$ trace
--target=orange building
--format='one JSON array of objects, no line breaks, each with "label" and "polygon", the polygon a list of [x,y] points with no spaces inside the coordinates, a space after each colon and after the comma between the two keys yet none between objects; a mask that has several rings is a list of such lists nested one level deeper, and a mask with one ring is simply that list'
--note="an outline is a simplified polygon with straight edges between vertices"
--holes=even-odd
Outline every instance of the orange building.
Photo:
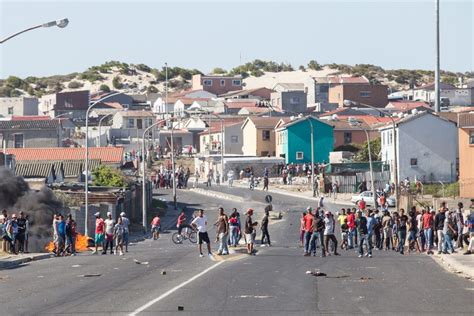
[{"label": "orange building", "polygon": [[474,113],[466,113],[458,115],[458,120],[459,162],[459,174],[460,192],[460,196],[464,198],[474,198]]}]

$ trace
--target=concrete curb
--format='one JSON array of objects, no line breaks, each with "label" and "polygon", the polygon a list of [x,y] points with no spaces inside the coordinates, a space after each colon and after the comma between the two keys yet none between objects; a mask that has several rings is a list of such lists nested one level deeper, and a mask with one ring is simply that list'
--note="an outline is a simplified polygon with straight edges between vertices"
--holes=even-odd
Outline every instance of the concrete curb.
[{"label": "concrete curb", "polygon": [[236,195],[234,195],[228,194],[216,191],[211,190],[207,190],[199,188],[193,188],[189,190],[195,193],[217,198],[242,202],[246,201],[241,197]]},{"label": "concrete curb", "polygon": [[28,262],[41,260],[45,259],[52,258],[52,255],[48,253],[44,253],[46,254],[42,254],[26,256],[20,258],[16,258],[12,260],[1,260],[0,263],[0,270],[3,269],[11,268]]},{"label": "concrete curb", "polygon": [[435,254],[430,256],[441,266],[446,270],[450,272],[454,273],[469,280],[474,281],[474,265],[467,265],[460,262],[456,260],[456,256],[450,255],[441,255]]}]

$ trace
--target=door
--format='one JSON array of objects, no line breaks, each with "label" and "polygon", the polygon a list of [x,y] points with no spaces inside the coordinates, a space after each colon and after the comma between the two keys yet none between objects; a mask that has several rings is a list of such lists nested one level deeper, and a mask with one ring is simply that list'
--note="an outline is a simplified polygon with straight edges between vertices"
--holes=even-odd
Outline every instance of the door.
[{"label": "door", "polygon": [[143,127],[143,123],[142,119],[137,119],[137,129],[142,129]]}]

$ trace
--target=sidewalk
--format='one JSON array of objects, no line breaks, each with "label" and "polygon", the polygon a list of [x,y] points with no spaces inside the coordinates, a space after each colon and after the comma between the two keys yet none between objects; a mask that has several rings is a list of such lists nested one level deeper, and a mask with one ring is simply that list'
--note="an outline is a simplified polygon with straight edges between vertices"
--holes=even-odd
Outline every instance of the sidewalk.
[{"label": "sidewalk", "polygon": [[49,253],[31,253],[27,254],[11,255],[2,253],[1,255],[0,253],[0,270],[14,267],[24,263],[51,258],[53,256]]},{"label": "sidewalk", "polygon": [[464,250],[459,250],[457,253],[448,255],[441,255],[435,254],[431,256],[435,261],[448,271],[453,272],[462,276],[466,278],[474,281],[474,255],[463,255]]}]

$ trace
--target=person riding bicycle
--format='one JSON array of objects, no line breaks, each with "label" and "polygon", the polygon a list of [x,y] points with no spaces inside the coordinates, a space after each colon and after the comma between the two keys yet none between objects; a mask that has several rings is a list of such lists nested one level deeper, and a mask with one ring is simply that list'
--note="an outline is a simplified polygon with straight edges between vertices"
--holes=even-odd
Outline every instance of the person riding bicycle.
[{"label": "person riding bicycle", "polygon": [[184,228],[188,228],[192,230],[193,228],[192,226],[186,223],[186,219],[187,219],[185,214],[185,210],[183,208],[182,210],[179,216],[178,215],[177,224],[178,232],[180,235],[183,229]]}]

